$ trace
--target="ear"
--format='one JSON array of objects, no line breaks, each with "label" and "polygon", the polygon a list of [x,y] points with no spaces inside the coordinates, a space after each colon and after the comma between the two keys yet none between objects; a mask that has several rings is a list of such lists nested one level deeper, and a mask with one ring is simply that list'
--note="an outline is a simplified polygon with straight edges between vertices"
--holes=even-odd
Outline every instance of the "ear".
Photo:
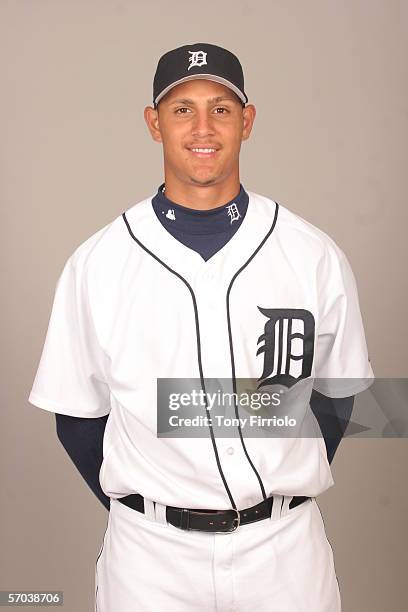
[{"label": "ear", "polygon": [[151,106],[147,106],[144,110],[144,118],[151,135],[154,141],[158,142],[162,142],[161,132],[160,131],[158,111]]},{"label": "ear", "polygon": [[243,110],[243,127],[242,140],[246,140],[249,138],[254,122],[256,114],[256,107],[252,104],[248,104]]}]

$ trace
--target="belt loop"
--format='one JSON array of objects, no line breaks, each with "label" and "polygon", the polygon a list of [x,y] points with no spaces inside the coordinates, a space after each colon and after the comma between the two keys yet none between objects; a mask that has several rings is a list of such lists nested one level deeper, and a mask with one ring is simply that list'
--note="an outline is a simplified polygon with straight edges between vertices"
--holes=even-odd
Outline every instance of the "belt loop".
[{"label": "belt loop", "polygon": [[186,509],[184,507],[181,511],[181,515],[180,528],[187,530],[189,526],[189,511]]},{"label": "belt loop", "polygon": [[144,497],[144,512],[146,519],[152,522],[155,522],[156,520],[154,505],[154,502]]},{"label": "belt loop", "polygon": [[155,502],[155,514],[156,522],[164,524],[167,524],[166,513],[166,506],[157,502]]},{"label": "belt loop", "polygon": [[281,517],[283,517],[287,515],[289,511],[289,505],[291,501],[293,498],[293,496],[286,496],[285,494],[284,498],[281,511]]},{"label": "belt loop", "polygon": [[271,514],[270,520],[275,521],[273,520],[277,520],[280,518],[281,506],[283,498],[283,496],[278,494],[274,494],[273,497],[272,509]]}]

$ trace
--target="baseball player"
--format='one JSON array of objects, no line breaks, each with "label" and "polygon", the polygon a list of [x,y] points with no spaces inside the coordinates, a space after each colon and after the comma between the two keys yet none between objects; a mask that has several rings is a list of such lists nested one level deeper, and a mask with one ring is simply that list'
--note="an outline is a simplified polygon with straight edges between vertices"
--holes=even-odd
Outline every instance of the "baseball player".
[{"label": "baseball player", "polygon": [[[241,64],[234,53],[213,44],[197,43],[170,50],[159,59],[153,83],[153,106],[146,107],[143,115],[153,140],[163,145],[164,180],[155,193],[133,205],[78,246],[65,263],[57,283],[45,343],[29,399],[31,404],[56,413],[58,435],[93,490],[110,511],[95,570],[95,611],[100,612],[168,611],[267,612],[339,612],[341,603],[331,547],[327,539],[316,497],[333,485],[330,464],[350,416],[354,395],[368,388],[374,376],[368,354],[355,279],[345,254],[328,235],[267,196],[244,189],[239,174],[240,144],[249,138],[255,118],[255,106],[248,103]],[[251,400],[260,390],[278,390],[281,416],[296,424],[296,435],[271,435],[272,425],[253,435],[241,416],[272,415],[267,408],[256,415],[236,397],[247,384]],[[229,435],[217,429],[210,403],[214,381],[233,389]],[[174,406],[167,412],[161,400],[167,390],[187,386],[187,381],[198,381],[200,403],[183,411]],[[182,414],[203,420],[198,435]]]}]

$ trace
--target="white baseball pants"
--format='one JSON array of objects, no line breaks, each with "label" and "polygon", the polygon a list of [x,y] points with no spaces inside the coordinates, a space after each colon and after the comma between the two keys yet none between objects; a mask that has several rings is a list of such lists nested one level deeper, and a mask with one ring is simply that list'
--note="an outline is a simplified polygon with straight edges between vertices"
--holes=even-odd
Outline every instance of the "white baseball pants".
[{"label": "white baseball pants", "polygon": [[212,533],[181,530],[165,521],[165,507],[145,500],[146,513],[142,514],[112,499],[108,522],[95,568],[95,612],[330,612],[341,612],[341,603],[332,550],[327,538],[320,510],[314,497],[289,511],[288,505],[292,497],[285,497],[280,510],[282,497],[278,496],[278,503],[274,503],[271,518],[238,527],[236,531],[229,533]]}]

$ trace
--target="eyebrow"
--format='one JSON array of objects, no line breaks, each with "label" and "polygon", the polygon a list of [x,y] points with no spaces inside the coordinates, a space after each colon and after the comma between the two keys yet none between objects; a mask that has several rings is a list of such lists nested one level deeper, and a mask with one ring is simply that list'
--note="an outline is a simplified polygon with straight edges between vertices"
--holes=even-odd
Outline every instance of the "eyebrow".
[{"label": "eyebrow", "polygon": [[[218,96],[207,100],[207,104],[216,103],[225,100],[235,101],[233,100],[235,99],[229,96]],[[183,98],[184,99],[180,99],[170,100],[169,103],[172,104],[178,103],[185,104],[190,104],[194,105],[195,104],[194,100]]]}]

